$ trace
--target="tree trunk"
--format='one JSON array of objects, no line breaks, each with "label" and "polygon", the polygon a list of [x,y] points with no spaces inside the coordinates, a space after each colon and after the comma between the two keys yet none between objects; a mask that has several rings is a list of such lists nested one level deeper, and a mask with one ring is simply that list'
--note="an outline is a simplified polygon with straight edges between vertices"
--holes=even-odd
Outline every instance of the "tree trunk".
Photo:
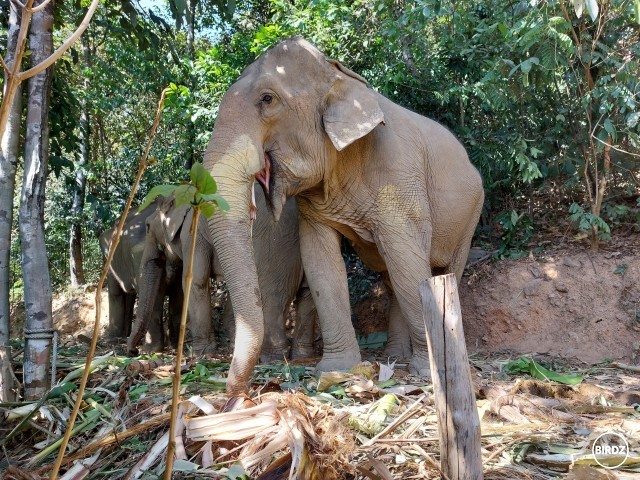
[{"label": "tree trunk", "polygon": [[[5,131],[1,139],[0,158],[0,402],[6,402],[15,400],[13,373],[11,367],[11,354],[9,345],[10,333],[10,261],[11,239],[13,216],[13,202],[22,108],[21,86],[18,86]],[[21,18],[21,11],[14,3],[10,3],[10,13],[8,29],[8,39],[6,62],[11,69],[16,49]],[[3,84],[7,85],[7,75]]]},{"label": "tree trunk", "polygon": [[[70,229],[70,250],[69,254],[71,287],[76,287],[85,284],[82,250],[82,223],[86,191],[86,170],[90,157],[90,141],[91,129],[86,94],[81,101],[80,133],[81,137],[80,156],[75,178],[74,192],[71,215],[73,220]],[[91,66],[88,40],[85,34],[81,39],[84,64],[87,68]],[[84,85],[86,93],[89,86],[89,80],[85,78]]]},{"label": "tree trunk", "polygon": [[[19,218],[23,264],[24,297],[26,313],[25,328],[24,377],[25,399],[35,399],[45,394],[49,386],[48,368],[53,324],[52,319],[51,288],[44,232],[44,219],[45,185],[47,173],[49,138],[48,122],[49,102],[53,69],[49,68],[28,80],[28,98],[25,145],[25,164]],[[53,25],[53,1],[41,11],[33,15],[29,37],[31,53],[31,66],[36,65],[48,57],[53,51],[52,29]],[[44,0],[37,0],[38,5]]]}]

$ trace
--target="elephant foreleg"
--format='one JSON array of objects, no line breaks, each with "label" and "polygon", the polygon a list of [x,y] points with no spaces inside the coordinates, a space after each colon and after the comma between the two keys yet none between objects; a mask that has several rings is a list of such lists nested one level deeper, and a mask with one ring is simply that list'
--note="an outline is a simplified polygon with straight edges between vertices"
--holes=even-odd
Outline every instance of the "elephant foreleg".
[{"label": "elephant foreleg", "polygon": [[125,307],[123,323],[122,338],[125,338],[129,336],[131,332],[132,325],[134,321],[134,312],[137,295],[135,292],[125,293]]},{"label": "elephant foreleg", "polygon": [[[107,343],[116,343],[120,339],[126,337],[126,330],[125,326],[127,319],[127,302],[128,294],[121,287],[118,281],[117,281],[110,272],[107,278],[108,290],[109,316],[109,323],[105,335],[105,339]],[[129,317],[128,321],[131,321],[131,317]]]},{"label": "elephant foreleg", "polygon": [[315,324],[317,319],[317,313],[311,292],[305,279],[298,292],[295,300],[296,312],[291,355],[292,359],[309,357],[314,355]]},{"label": "elephant foreleg", "polygon": [[231,301],[230,295],[227,296],[222,317],[220,320],[220,324],[221,336],[227,340],[229,344],[235,337],[235,324],[233,307]]},{"label": "elephant foreleg", "polygon": [[165,347],[164,338],[163,313],[165,290],[165,282],[161,281],[155,296],[151,318],[148,325],[148,329],[143,348],[143,351],[148,353],[161,352]]},{"label": "elephant foreleg", "polygon": [[[189,324],[190,328],[192,345],[194,352],[198,354],[214,352],[216,347],[215,340],[212,330],[211,297],[210,296],[211,251],[206,244],[204,239],[198,237],[196,247],[196,255],[193,261],[192,272],[192,283],[188,307],[189,315]],[[185,286],[186,274],[186,267],[183,273],[183,290]]]},{"label": "elephant foreleg", "polygon": [[300,214],[300,240],[304,271],[316,306],[321,306],[318,310],[319,323],[324,343],[323,357],[316,367],[318,370],[325,371],[349,369],[362,360],[352,323],[346,269],[341,253],[339,233],[327,225],[308,221]]},{"label": "elephant foreleg", "polygon": [[[272,289],[267,286],[262,292],[265,327],[263,344],[260,357],[261,362],[265,363],[276,360],[282,360],[288,358],[289,354],[289,346],[285,327],[286,317],[290,307],[290,298],[283,292],[278,289]],[[277,277],[269,279],[270,282],[278,281]]]},{"label": "elephant foreleg", "polygon": [[182,287],[182,268],[178,267],[171,267],[167,273],[167,291],[169,299],[168,304],[168,317],[167,321],[168,325],[170,343],[173,348],[177,348],[182,308],[184,295]]}]

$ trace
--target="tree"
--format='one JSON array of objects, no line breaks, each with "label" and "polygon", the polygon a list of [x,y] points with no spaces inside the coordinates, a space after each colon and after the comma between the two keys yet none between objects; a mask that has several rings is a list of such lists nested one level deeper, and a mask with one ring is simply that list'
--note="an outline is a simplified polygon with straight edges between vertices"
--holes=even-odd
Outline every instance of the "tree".
[{"label": "tree", "polygon": [[[15,399],[13,374],[11,366],[10,335],[10,305],[9,301],[11,233],[13,218],[13,200],[18,152],[19,133],[22,110],[22,99],[21,90],[19,85],[8,116],[7,126],[1,137],[0,164],[0,402],[9,402]],[[11,69],[16,58],[22,11],[12,2],[10,8],[6,62],[7,66]],[[7,76],[5,72],[5,86],[7,83]]]},{"label": "tree", "polygon": [[[44,231],[44,207],[49,148],[49,138],[48,117],[53,68],[50,67],[29,79],[27,87],[28,94],[26,124],[24,176],[19,211],[19,225],[21,244],[25,307],[26,311],[24,365],[25,399],[32,399],[42,397],[49,389],[48,362],[53,331],[52,308],[52,296]],[[49,2],[44,9],[34,14],[32,18],[29,37],[31,66],[35,66],[50,56],[53,51],[53,3]]]},{"label": "tree", "polygon": [[[47,41],[47,30],[52,28],[53,17],[49,10],[54,6],[51,0],[29,0],[24,4],[17,1],[11,3],[10,27],[8,56],[14,58],[10,69],[2,56],[0,62],[6,75],[4,84],[3,101],[0,107],[0,137],[2,141],[0,184],[10,187],[15,185],[17,146],[12,147],[17,140],[21,118],[18,99],[22,82],[35,76],[49,67],[82,35],[98,5],[100,0],[93,0],[80,26],[56,51],[52,52],[51,31]],[[42,98],[36,101],[37,90],[29,90],[34,92],[34,100],[30,107],[32,134],[30,139],[28,128],[25,153],[36,157],[26,158],[29,165],[29,177],[26,168],[22,197],[43,213],[44,191],[44,181],[46,174],[46,165],[38,164],[46,155],[48,137],[38,139],[34,135],[41,134],[42,130],[36,126],[36,118],[46,119],[48,112]],[[11,360],[8,348],[9,320],[8,310],[9,300],[8,263],[4,264],[5,248],[10,249],[11,235],[11,214],[5,212],[0,228],[0,352],[4,365],[0,370],[0,390],[3,396],[7,395],[12,383]],[[49,343],[49,339],[35,338],[50,335],[45,316],[51,309],[49,293],[49,305],[27,305],[33,314],[33,324],[25,326],[32,329],[31,338],[35,341],[28,355],[25,350],[25,383],[29,395],[36,395],[47,386],[46,369],[40,362],[49,363],[44,355],[48,348],[41,349],[43,343]],[[41,260],[48,273],[46,251],[44,251],[44,233],[43,216],[26,214],[21,216],[21,232],[23,247],[32,260]],[[31,68],[23,72],[21,68],[29,25],[35,14],[36,21],[31,40],[44,52],[49,52],[46,56],[31,56]],[[13,188],[2,188],[12,199],[1,204],[13,206]],[[45,290],[42,296],[38,295],[37,290],[31,290],[40,301],[47,296]],[[15,47],[11,45],[12,35],[16,35]],[[41,223],[42,235],[39,235],[37,220]],[[16,33],[18,22],[18,7],[20,7],[19,26]],[[45,255],[36,253],[41,248]],[[48,331],[37,331],[42,328]]]},{"label": "tree", "polygon": [[[85,76],[84,83],[84,93],[81,100],[80,131],[81,142],[80,147],[80,157],[77,167],[73,189],[73,201],[71,211],[71,223],[69,235],[69,254],[70,282],[72,287],[77,287],[84,284],[85,280],[82,249],[82,223],[86,192],[86,169],[89,163],[90,155],[90,145],[91,129],[89,108],[87,96],[87,92],[89,85],[89,80]],[[91,52],[86,34],[81,40],[83,64],[88,69],[91,65]]]}]

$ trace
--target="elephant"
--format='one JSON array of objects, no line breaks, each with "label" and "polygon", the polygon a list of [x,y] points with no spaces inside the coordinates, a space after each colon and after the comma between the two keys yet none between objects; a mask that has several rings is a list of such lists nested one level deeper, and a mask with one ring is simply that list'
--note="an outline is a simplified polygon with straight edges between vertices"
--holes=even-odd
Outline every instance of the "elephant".
[{"label": "elephant", "polygon": [[208,219],[209,230],[223,269],[236,315],[236,334],[227,392],[234,395],[246,391],[264,333],[261,297],[251,239],[252,185],[257,181],[265,193],[272,214],[277,221],[288,198],[295,195],[298,204],[300,245],[304,271],[317,308],[324,349],[318,370],[348,369],[362,360],[350,316],[346,270],[340,252],[341,234],[350,241],[366,266],[388,275],[412,344],[411,372],[428,375],[429,367],[426,334],[422,316],[419,283],[435,274],[454,273],[460,280],[484,199],[482,177],[470,161],[463,146],[450,131],[437,122],[403,108],[368,87],[366,80],[335,60],[331,60],[305,39],[296,37],[276,45],[250,64],[223,96],[212,135],[204,155],[204,166],[213,176],[231,209]]},{"label": "elephant", "polygon": [[[284,358],[288,349],[288,342],[285,329],[285,320],[292,300],[296,298],[298,313],[291,354],[295,358],[312,355],[315,317],[315,307],[304,278],[299,246],[297,209],[295,200],[291,199],[285,206],[279,222],[275,222],[270,215],[259,215],[253,226],[253,246],[258,264],[258,271],[266,321],[268,327],[261,350],[261,360],[265,362]],[[190,228],[194,212],[190,205],[176,206],[173,197],[159,197],[156,211],[146,219],[147,230],[141,262],[141,277],[138,314],[128,341],[128,352],[133,355],[137,354],[137,346],[148,327],[157,298],[158,284],[161,280],[165,262],[183,265],[192,240]],[[211,323],[210,288],[210,278],[220,278],[224,276],[210,238],[205,218],[201,216],[197,234],[193,266],[191,292],[188,307],[190,329],[193,349],[198,353],[215,351],[216,346]],[[222,324],[233,325],[233,309],[228,301]],[[259,188],[255,195],[258,210],[266,210],[266,199]],[[172,343],[176,343],[177,338],[172,338]]]},{"label": "elephant", "polygon": [[[109,312],[109,323],[105,333],[106,343],[114,343],[129,336],[134,314],[134,307],[140,283],[140,263],[142,258],[146,233],[146,220],[156,211],[156,205],[152,204],[141,212],[131,211],[126,218],[122,234],[114,254],[107,277]],[[180,285],[177,289],[175,283],[181,276],[180,266],[170,265],[163,271],[162,280],[159,285],[157,299],[153,306],[148,339],[145,348],[154,351],[160,351],[164,345],[164,331],[162,325],[162,313],[165,293],[169,293],[169,325],[176,325],[179,320],[182,298]],[[118,220],[114,226],[100,235],[99,241],[103,256],[107,257]]]}]

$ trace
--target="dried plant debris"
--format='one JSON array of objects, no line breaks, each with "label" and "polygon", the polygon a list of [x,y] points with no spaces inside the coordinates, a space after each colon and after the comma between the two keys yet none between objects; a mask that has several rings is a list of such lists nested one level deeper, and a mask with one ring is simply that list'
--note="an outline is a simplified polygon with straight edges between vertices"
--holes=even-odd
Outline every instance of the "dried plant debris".
[{"label": "dried plant debris", "polygon": [[[313,368],[298,364],[271,364],[256,367],[249,397],[228,398],[224,392],[229,359],[191,358],[181,368],[183,376],[176,439],[175,478],[252,479],[444,479],[439,467],[439,441],[437,419],[429,382],[409,375],[405,365],[380,358],[378,362],[363,362],[349,372],[329,372],[316,375]],[[640,375],[632,369],[607,364],[589,368],[553,363],[553,359],[495,356],[470,358],[482,431],[482,449],[485,479],[640,479]],[[105,351],[92,364],[92,371],[82,406],[63,465],[62,479],[157,479],[164,471],[169,436],[170,384],[174,368],[171,357],[142,357],[132,360]],[[0,405],[0,479],[36,480],[47,479],[73,404],[84,359],[78,348],[60,351],[57,386],[39,401]],[[613,432],[626,439],[629,454],[624,460],[617,454],[594,456],[594,442],[606,432]],[[608,471],[597,462],[609,466],[621,464],[619,468]]]}]

